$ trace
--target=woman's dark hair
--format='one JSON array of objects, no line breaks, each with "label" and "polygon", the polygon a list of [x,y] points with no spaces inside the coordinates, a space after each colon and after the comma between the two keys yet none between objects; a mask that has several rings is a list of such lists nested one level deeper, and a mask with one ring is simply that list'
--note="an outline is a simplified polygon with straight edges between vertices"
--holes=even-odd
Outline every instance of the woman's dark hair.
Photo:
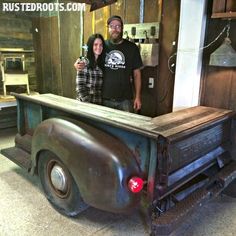
[{"label": "woman's dark hair", "polygon": [[[88,49],[87,53],[87,57],[89,61],[89,63],[88,67],[94,69],[97,64],[99,68],[103,70],[104,69],[105,55],[105,42],[103,36],[100,34],[94,34],[90,36],[87,42]],[[98,57],[96,62],[95,60],[95,56],[93,50],[94,41],[98,38],[99,39],[101,39],[103,45],[103,49],[101,54]]]}]

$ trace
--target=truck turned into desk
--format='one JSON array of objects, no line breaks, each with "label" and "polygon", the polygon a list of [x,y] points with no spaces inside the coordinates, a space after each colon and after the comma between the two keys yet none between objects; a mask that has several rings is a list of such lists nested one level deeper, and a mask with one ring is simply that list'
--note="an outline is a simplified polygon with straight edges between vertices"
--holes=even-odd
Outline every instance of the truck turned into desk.
[{"label": "truck turned into desk", "polygon": [[25,169],[31,174],[38,174],[46,196],[54,208],[61,213],[68,216],[75,216],[81,213],[89,206],[111,212],[128,212],[138,207],[146,211],[151,221],[151,232],[155,235],[168,234],[175,229],[194,207],[219,194],[236,177],[236,165],[231,156],[233,115],[233,111],[200,106],[195,107],[152,118],[92,104],[82,102],[51,94],[36,95],[32,96],[14,94],[17,100],[18,118],[18,133],[15,139],[15,146],[0,151],[7,157]]}]

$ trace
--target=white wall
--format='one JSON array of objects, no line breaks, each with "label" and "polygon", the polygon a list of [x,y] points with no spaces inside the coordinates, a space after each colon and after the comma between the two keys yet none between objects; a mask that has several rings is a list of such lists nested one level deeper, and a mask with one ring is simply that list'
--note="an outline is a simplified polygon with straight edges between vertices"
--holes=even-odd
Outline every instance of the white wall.
[{"label": "white wall", "polygon": [[205,33],[206,17],[206,6],[207,0],[181,0],[180,24],[178,44],[177,59],[176,66],[175,81],[174,92],[173,107],[173,111],[179,110],[185,108],[195,106],[199,104],[199,100],[200,78],[201,74],[202,52],[201,47],[203,47]]}]

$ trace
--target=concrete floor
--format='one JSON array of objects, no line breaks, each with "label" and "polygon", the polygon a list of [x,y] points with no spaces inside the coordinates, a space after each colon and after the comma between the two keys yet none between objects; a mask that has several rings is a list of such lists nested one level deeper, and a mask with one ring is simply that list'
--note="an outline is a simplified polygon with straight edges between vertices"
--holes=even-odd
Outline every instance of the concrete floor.
[{"label": "concrete floor", "polygon": [[[37,176],[32,177],[19,167],[1,155],[0,157],[0,236],[33,236],[49,235],[56,236],[113,236],[134,236],[149,235],[148,227],[145,222],[142,216],[137,212],[127,216],[109,213],[90,208],[81,215],[74,219],[66,218],[55,211],[50,205],[44,196]],[[171,236],[231,236],[236,235],[236,199],[222,195],[206,205],[196,210]],[[2,129],[0,132],[0,148],[12,146],[16,129]]]}]

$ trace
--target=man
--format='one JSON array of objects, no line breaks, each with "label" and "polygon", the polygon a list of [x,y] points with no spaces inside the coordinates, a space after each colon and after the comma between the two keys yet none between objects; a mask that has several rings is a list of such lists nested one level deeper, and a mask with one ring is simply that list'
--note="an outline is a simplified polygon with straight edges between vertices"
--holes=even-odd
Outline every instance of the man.
[{"label": "man", "polygon": [[[122,38],[123,34],[123,22],[120,16],[113,16],[108,19],[107,23],[110,37],[106,42],[107,51],[106,52],[105,65],[103,85],[103,104],[106,106],[121,110],[132,112],[134,108],[137,111],[141,109],[141,74],[140,69],[142,66],[142,62],[138,47],[133,43],[127,40]],[[77,70],[83,69],[83,65],[78,64],[78,59],[74,65]],[[133,95],[133,90],[132,81],[134,84],[134,98]]]}]

